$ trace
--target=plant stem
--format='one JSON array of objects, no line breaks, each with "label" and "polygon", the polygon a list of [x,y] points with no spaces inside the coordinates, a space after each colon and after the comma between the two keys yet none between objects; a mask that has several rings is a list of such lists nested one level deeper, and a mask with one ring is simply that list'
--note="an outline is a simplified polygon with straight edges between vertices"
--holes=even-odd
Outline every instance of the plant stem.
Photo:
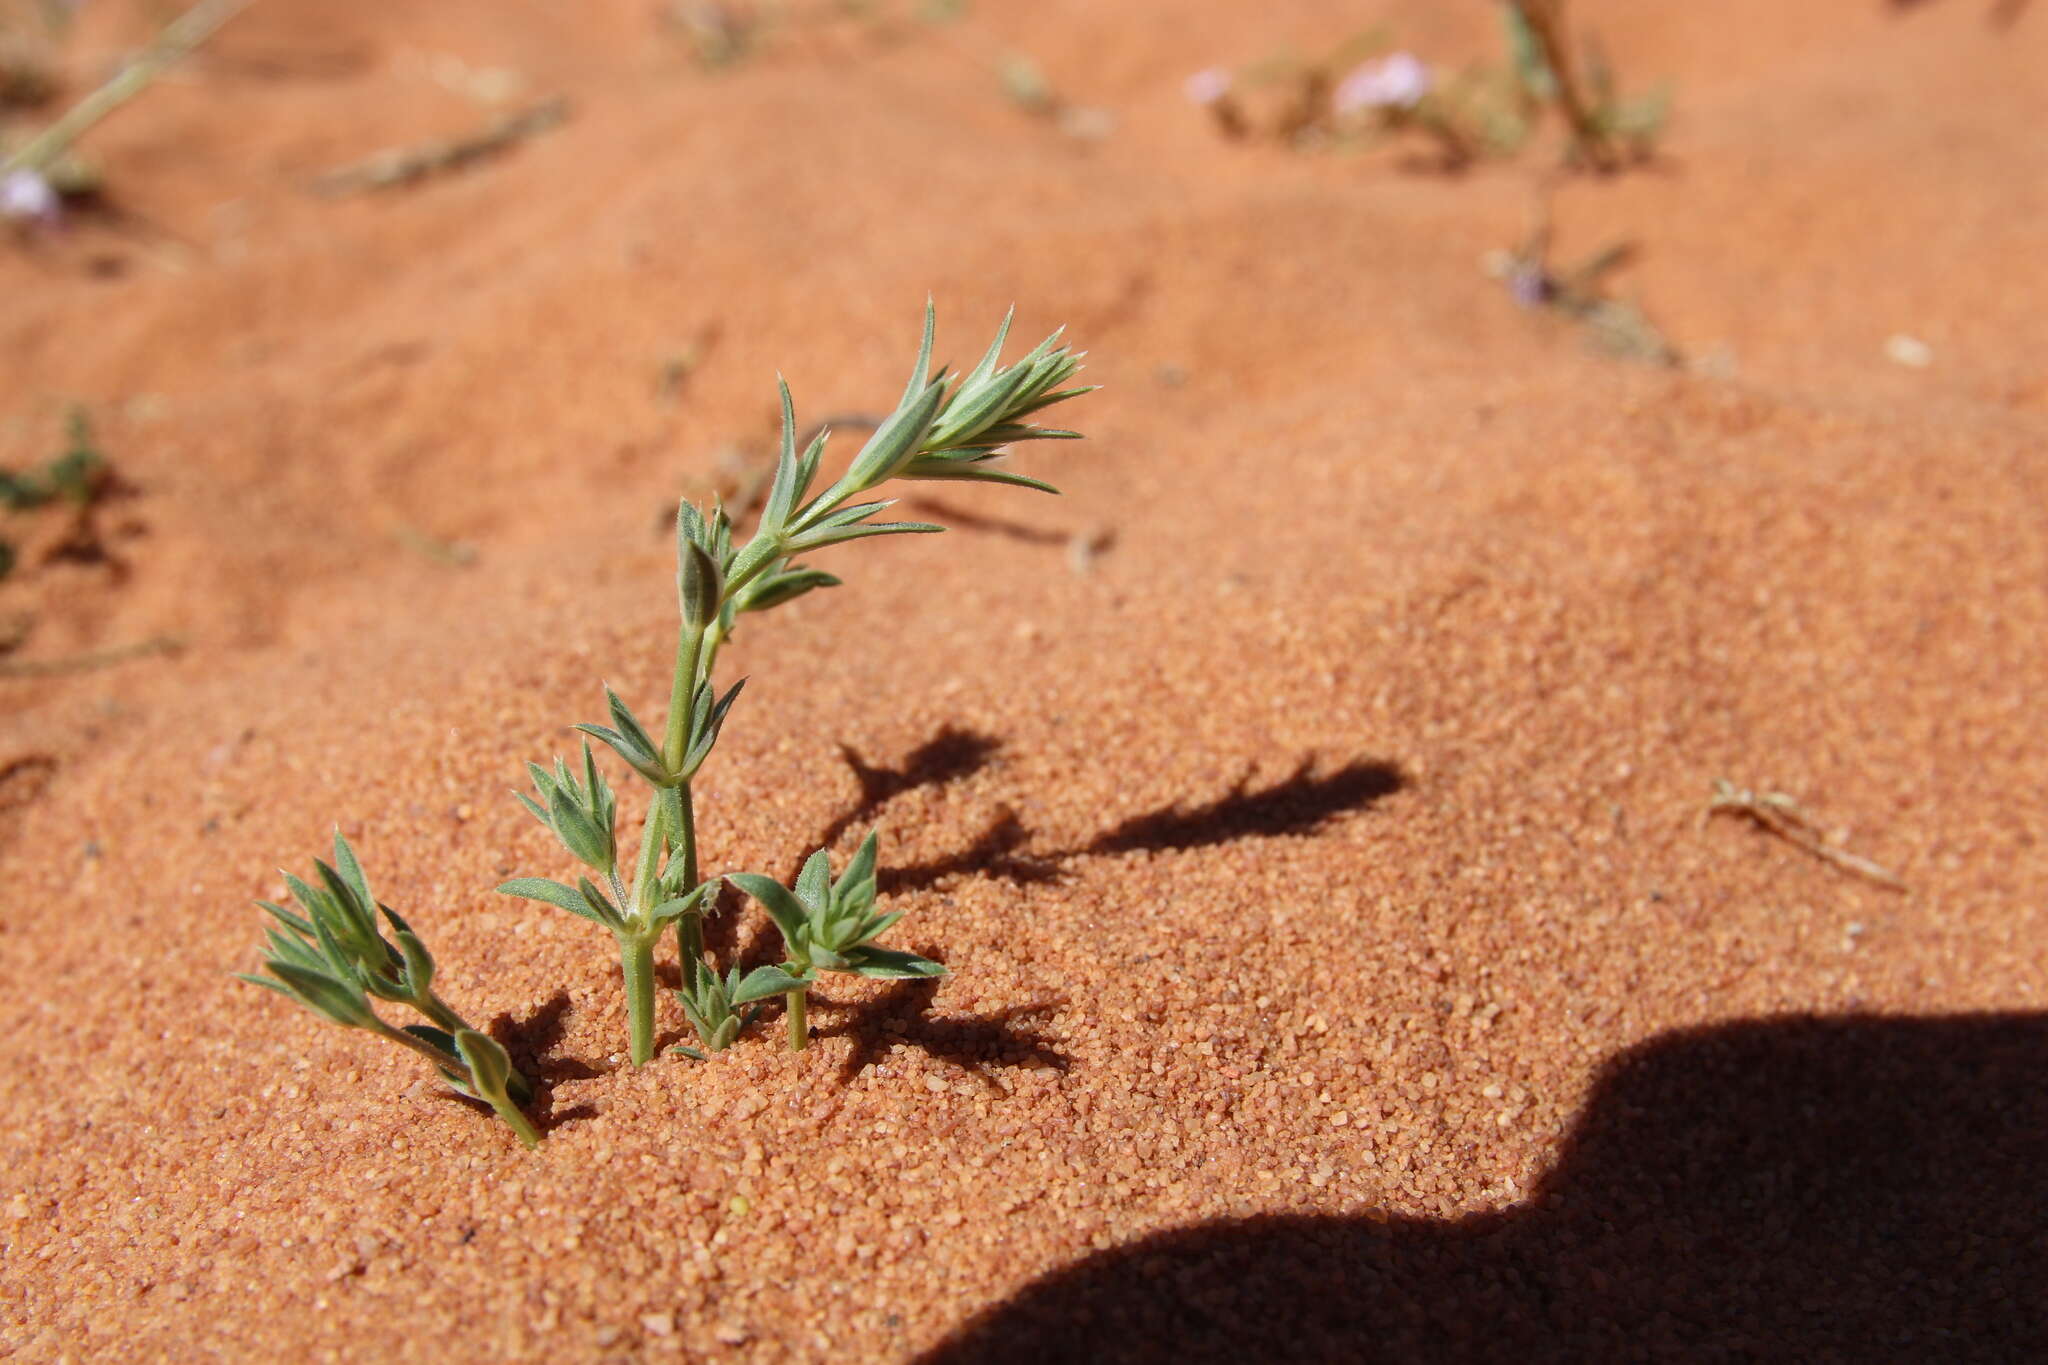
[{"label": "plant stem", "polygon": [[512,1104],[502,1104],[493,1102],[492,1107],[501,1119],[513,1129],[527,1149],[537,1148],[540,1143],[540,1135],[523,1113]]},{"label": "plant stem", "polygon": [[[434,1027],[454,1033],[467,1029],[469,1022],[449,1008],[449,1004],[429,990],[425,999],[414,999],[414,1008],[434,1022]],[[517,1067],[506,1078],[506,1089],[516,1104],[529,1105],[532,1101],[532,1083]],[[401,1038],[410,1038],[415,1049],[437,1059],[441,1056],[420,1038],[416,1038],[402,1029],[396,1029]],[[463,1070],[463,1057],[440,1059],[440,1064]]]},{"label": "plant stem", "polygon": [[806,1050],[809,1034],[807,1016],[807,991],[799,990],[786,993],[785,998],[787,1008],[789,1048],[794,1051]]},{"label": "plant stem", "polygon": [[1565,30],[1562,11],[1564,0],[1514,0],[1530,32],[1535,36],[1556,87],[1557,104],[1570,129],[1573,142],[1594,169],[1603,173],[1615,171],[1619,165],[1602,129],[1593,116],[1577,83],[1573,56]]},{"label": "plant stem", "polygon": [[628,1009],[630,1058],[635,1067],[645,1065],[652,1059],[654,1048],[654,1022],[655,986],[653,956],[654,937],[621,933],[618,938]]},{"label": "plant stem", "polygon": [[201,0],[164,28],[151,45],[112,78],[94,90],[0,164],[0,174],[19,169],[40,170],[63,153],[73,141],[127,101],[146,89],[161,73],[201,44],[252,0]]}]

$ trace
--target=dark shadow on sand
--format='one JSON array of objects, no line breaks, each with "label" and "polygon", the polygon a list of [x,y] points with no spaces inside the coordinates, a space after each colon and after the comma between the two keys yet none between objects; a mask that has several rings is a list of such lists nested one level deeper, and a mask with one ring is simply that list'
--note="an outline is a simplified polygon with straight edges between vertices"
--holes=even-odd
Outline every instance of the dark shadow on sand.
[{"label": "dark shadow on sand", "polygon": [[2040,1362],[2048,1355],[2048,1014],[1991,1014],[1934,1018],[1788,1017],[1668,1033],[1612,1059],[1550,1172],[1524,1205],[1460,1219],[1274,1216],[1190,1226],[1089,1256],[1050,1274],[969,1321],[922,1359],[929,1365],[981,1362],[1567,1362],[1668,1361]]}]

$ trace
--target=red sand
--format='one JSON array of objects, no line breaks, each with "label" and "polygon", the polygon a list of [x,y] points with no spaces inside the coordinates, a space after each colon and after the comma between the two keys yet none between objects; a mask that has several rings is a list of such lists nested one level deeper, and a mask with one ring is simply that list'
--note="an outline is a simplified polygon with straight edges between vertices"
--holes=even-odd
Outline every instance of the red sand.
[{"label": "red sand", "polygon": [[[184,651],[82,673],[0,678],[0,1353],[35,1359],[911,1358],[2041,1358],[2047,1146],[2040,689],[2048,678],[2048,319],[2039,258],[2048,205],[2048,13],[1992,29],[1976,2],[1579,6],[1630,82],[1670,77],[1679,110],[1659,168],[1558,189],[1561,253],[1634,237],[1647,254],[1622,283],[1705,368],[1665,372],[1592,357],[1568,329],[1516,310],[1476,263],[1522,235],[1542,151],[1458,179],[1220,139],[1178,93],[1186,73],[1385,21],[1440,62],[1493,51],[1483,6],[984,4],[957,26],[806,19],[727,72],[704,74],[643,6],[266,3],[91,140],[124,216],[0,256],[1,466],[48,455],[66,399],[85,400],[130,493],[104,513],[118,565],[28,564],[0,588],[0,614],[33,614],[18,662],[180,635]],[[779,369],[810,417],[871,407],[896,392],[927,292],[949,357],[968,360],[1012,299],[1022,335],[1067,322],[1105,390],[1067,410],[1092,440],[1024,453],[1067,497],[938,490],[951,534],[831,552],[849,584],[748,627],[727,658],[753,681],[699,787],[709,867],[788,872],[824,830],[880,823],[906,945],[953,967],[936,992],[832,984],[805,1055],[762,1026],[717,1060],[627,1069],[616,960],[592,926],[490,894],[502,876],[565,870],[505,789],[600,709],[599,680],[655,709],[674,623],[663,508],[714,480],[719,446],[766,431]],[[531,1155],[396,1054],[243,988],[278,865],[303,869],[337,821],[440,957],[448,994],[548,1078],[546,1146]],[[306,182],[381,147],[466,131],[487,115],[440,82],[458,64],[574,101],[569,124],[484,165],[407,191],[324,201]],[[1890,893],[1703,807],[1713,778],[1783,791],[1911,887]],[[1000,99],[993,59],[1028,50],[1063,94],[1117,116],[1108,139],[1078,142]],[[131,30],[98,6],[73,52],[85,80]],[[867,812],[841,746],[905,777]],[[418,553],[419,536],[475,547],[469,568]],[[1925,370],[1885,358],[1897,332],[1932,347]],[[673,401],[662,364],[709,338]],[[1078,573],[1070,538],[1109,541]]]}]

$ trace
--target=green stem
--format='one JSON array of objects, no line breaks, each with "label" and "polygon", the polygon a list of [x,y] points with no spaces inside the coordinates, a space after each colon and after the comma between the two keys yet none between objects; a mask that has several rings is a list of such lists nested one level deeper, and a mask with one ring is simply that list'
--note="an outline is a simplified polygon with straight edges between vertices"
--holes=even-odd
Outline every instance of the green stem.
[{"label": "green stem", "polygon": [[[429,990],[423,999],[414,998],[413,1005],[436,1026],[452,1034],[472,1027],[436,994]],[[400,1029],[393,1029],[390,1035],[435,1059],[438,1064],[451,1066],[458,1071],[467,1070],[459,1056],[447,1057],[421,1039]],[[531,1102],[534,1093],[531,1081],[515,1068],[508,1077],[507,1090],[516,1102],[522,1104]]]},{"label": "green stem", "polygon": [[494,1100],[492,1104],[493,1109],[504,1122],[513,1129],[526,1148],[537,1149],[541,1140],[538,1132],[519,1109],[510,1103],[499,1103]]},{"label": "green stem", "polygon": [[793,1051],[806,1050],[809,1034],[807,1016],[807,991],[799,990],[787,992],[785,996],[787,1012],[789,1048]]},{"label": "green stem", "polygon": [[663,757],[671,773],[679,770],[683,760],[688,734],[692,698],[699,679],[699,663],[703,640],[703,630],[693,631],[686,626],[679,632],[671,696],[667,718]]},{"label": "green stem", "polygon": [[654,938],[620,934],[618,940],[628,1008],[630,1057],[635,1068],[647,1064],[652,1058],[654,1050],[654,1025],[655,985],[653,955]]}]

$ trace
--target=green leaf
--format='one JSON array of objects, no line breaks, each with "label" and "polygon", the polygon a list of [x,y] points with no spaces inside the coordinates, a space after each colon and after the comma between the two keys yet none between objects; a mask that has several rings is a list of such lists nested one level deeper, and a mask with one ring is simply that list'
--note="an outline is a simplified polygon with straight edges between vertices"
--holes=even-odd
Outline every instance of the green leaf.
[{"label": "green leaf", "polygon": [[[650,783],[656,786],[672,785],[674,779],[667,773],[658,753],[650,748],[642,748],[632,737],[609,728],[579,722],[573,728],[597,739],[611,747],[618,756]],[[521,794],[521,798],[543,823],[548,823],[547,815]]]},{"label": "green leaf", "polygon": [[618,732],[643,750],[654,752],[657,748],[648,731],[613,690],[606,684],[605,691],[610,717]]},{"label": "green leaf", "polygon": [[792,973],[780,966],[762,966],[749,973],[731,995],[730,1002],[734,1007],[809,988],[813,979],[809,974],[800,975]]},{"label": "green leaf", "polygon": [[946,444],[971,439],[974,434],[1001,420],[1010,404],[1031,377],[1022,369],[1013,369],[977,384],[964,384],[953,401],[946,406],[927,435],[925,444]]},{"label": "green leaf", "polygon": [[913,953],[871,946],[862,946],[850,950],[844,955],[850,965],[844,970],[863,977],[882,979],[934,978],[949,974],[944,965]]},{"label": "green leaf", "polygon": [[571,854],[580,861],[600,871],[608,871],[614,865],[615,857],[609,831],[601,831],[587,812],[574,802],[570,793],[558,787],[553,794],[549,809],[551,824],[558,837]]},{"label": "green leaf", "polygon": [[361,990],[326,973],[289,962],[275,961],[268,966],[293,997],[309,1009],[344,1027],[371,1028],[378,1022]]},{"label": "green leaf", "polygon": [[710,529],[701,513],[686,499],[679,503],[677,522],[678,550],[679,563],[686,546],[693,545],[709,550],[712,544]]},{"label": "green leaf", "polygon": [[790,548],[799,553],[824,548],[828,546],[868,537],[896,534],[918,534],[942,532],[945,528],[935,524],[907,522],[903,523],[879,523],[808,532],[792,541]]},{"label": "green leaf", "polygon": [[452,1064],[459,1056],[453,1035],[437,1027],[421,1024],[404,1025],[402,1031],[424,1041],[446,1054]]},{"label": "green leaf", "polygon": [[841,585],[841,579],[826,572],[804,568],[763,577],[750,586],[738,603],[740,611],[765,611],[784,604],[815,589]]},{"label": "green leaf", "polygon": [[271,914],[281,922],[299,934],[309,937],[313,934],[312,923],[270,901],[256,900],[256,904]]},{"label": "green leaf", "polygon": [[583,900],[599,921],[617,929],[625,923],[623,913],[587,878],[579,878],[578,890]]},{"label": "green leaf", "polygon": [[507,881],[496,888],[498,893],[550,904],[611,928],[617,927],[613,921],[599,914],[588,905],[575,889],[559,882],[543,878],[523,878]]},{"label": "green leaf", "polygon": [[376,904],[365,875],[357,858],[348,842],[337,828],[332,836],[336,865],[349,888],[353,890],[360,904],[367,906]]},{"label": "green leaf", "polygon": [[233,978],[279,994],[297,1003],[303,1003],[298,995],[278,981],[258,975],[246,973],[232,973]]},{"label": "green leaf", "polygon": [[820,848],[806,859],[794,886],[794,893],[808,915],[822,914],[830,901],[831,881],[829,856],[826,850]]},{"label": "green leaf", "polygon": [[993,468],[978,462],[920,458],[905,468],[899,477],[920,481],[980,481],[1022,487],[1057,495],[1061,491],[1050,483],[1000,468]]},{"label": "green leaf", "polygon": [[315,970],[321,970],[324,966],[324,960],[315,948],[302,940],[282,934],[274,929],[266,929],[266,942],[269,949],[269,957],[294,963]]},{"label": "green leaf", "polygon": [[455,1046],[468,1069],[472,1086],[514,1130],[528,1149],[538,1145],[538,1135],[511,1101],[507,1087],[513,1073],[509,1057],[502,1046],[486,1035],[470,1029],[462,1029],[454,1035]]},{"label": "green leaf", "polygon": [[986,379],[995,372],[1002,348],[1005,344],[1014,319],[1015,309],[1014,303],[1007,311],[993,342],[977,365],[962,381],[962,390],[970,388]]},{"label": "green leaf", "polygon": [[901,406],[880,425],[853,460],[846,474],[835,488],[849,496],[886,482],[923,444],[945,395],[945,386],[942,381],[928,384],[919,395],[907,394]]},{"label": "green leaf", "polygon": [[828,427],[820,430],[806,450],[800,461],[798,484],[800,489],[807,489],[815,477],[832,430]]},{"label": "green leaf", "polygon": [[919,354],[909,382],[899,403],[899,410],[922,392],[927,391],[931,359],[935,334],[935,307],[933,301],[928,297]]},{"label": "green leaf", "polygon": [[435,970],[433,959],[421,940],[409,930],[401,930],[398,935],[398,945],[403,958],[405,983],[416,997],[424,999],[431,986]]},{"label": "green leaf", "polygon": [[660,903],[647,912],[647,921],[653,925],[663,925],[695,910],[704,902],[707,892],[719,885],[718,879],[704,883],[687,894]]},{"label": "green leaf", "polygon": [[726,879],[744,893],[756,899],[770,915],[795,955],[796,950],[803,942],[806,910],[793,893],[769,876],[750,873],[727,874]]},{"label": "green leaf", "polygon": [[[748,679],[741,678],[711,710],[709,715],[693,727],[693,738],[681,769],[685,780],[694,776],[708,757],[720,734],[727,713]],[[707,699],[710,694],[707,686],[703,691]]]},{"label": "green leaf", "polygon": [[780,454],[770,491],[763,508],[757,534],[772,540],[778,537],[803,490],[799,483],[801,467],[796,448],[796,431],[793,401],[789,387],[778,375],[782,417]]},{"label": "green leaf", "polygon": [[324,892],[317,892],[290,872],[283,872],[283,876],[289,892],[314,923],[320,922],[323,917],[331,918],[336,912],[332,910],[322,910],[329,898]]},{"label": "green leaf", "polygon": [[873,916],[859,928],[855,936],[855,945],[863,945],[869,943],[900,921],[905,912],[896,911],[885,914]]},{"label": "green leaf", "polygon": [[702,631],[717,617],[722,598],[724,585],[721,567],[708,551],[692,542],[686,542],[679,549],[678,590],[684,627],[693,632]]},{"label": "green leaf", "polygon": [[878,849],[878,831],[870,830],[846,868],[835,883],[836,899],[845,898],[848,889],[858,886],[863,881],[872,881],[875,875]]}]

